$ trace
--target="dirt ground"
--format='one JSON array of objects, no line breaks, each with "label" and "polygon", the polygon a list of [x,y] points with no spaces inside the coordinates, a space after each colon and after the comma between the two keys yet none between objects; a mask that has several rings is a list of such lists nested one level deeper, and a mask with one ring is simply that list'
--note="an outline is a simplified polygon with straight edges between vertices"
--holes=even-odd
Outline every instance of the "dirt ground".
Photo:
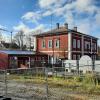
[{"label": "dirt ground", "polygon": [[[98,95],[93,95],[81,94],[78,92],[77,94],[74,90],[74,92],[66,90],[67,89],[57,88],[48,87],[49,91],[48,89],[48,95],[47,95],[47,89],[45,82],[44,84],[36,84],[24,82],[25,83],[12,80],[10,80],[6,82],[8,83],[5,86],[5,82],[0,82],[0,95],[4,95],[5,96],[13,98],[11,99],[14,100],[96,100],[100,100],[100,96]],[[47,98],[47,97],[48,96],[48,99]]]}]

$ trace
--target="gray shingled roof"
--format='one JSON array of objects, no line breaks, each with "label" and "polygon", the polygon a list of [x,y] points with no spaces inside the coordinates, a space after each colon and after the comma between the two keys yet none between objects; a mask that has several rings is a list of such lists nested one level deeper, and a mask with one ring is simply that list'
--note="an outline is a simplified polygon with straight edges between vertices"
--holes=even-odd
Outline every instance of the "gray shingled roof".
[{"label": "gray shingled roof", "polygon": [[0,53],[10,54],[11,56],[11,54],[14,55],[32,55],[36,54],[36,52],[30,51],[26,51],[14,50],[0,50]]},{"label": "gray shingled roof", "polygon": [[[49,31],[38,34],[33,35],[38,37],[39,35],[39,37],[42,36],[48,36],[53,35],[66,34],[68,32],[76,33],[76,32],[75,30],[71,29],[66,29],[65,27],[61,27],[58,29],[56,28]],[[84,35],[90,37],[97,39],[99,39],[91,35],[85,34],[81,32],[79,32],[77,31],[77,33],[81,34],[79,35]]]}]

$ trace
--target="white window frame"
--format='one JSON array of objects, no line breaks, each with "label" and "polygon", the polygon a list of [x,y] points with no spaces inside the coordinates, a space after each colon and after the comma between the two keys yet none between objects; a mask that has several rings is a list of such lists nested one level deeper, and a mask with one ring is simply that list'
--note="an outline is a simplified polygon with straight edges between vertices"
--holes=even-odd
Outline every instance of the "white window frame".
[{"label": "white window frame", "polygon": [[95,49],[96,51],[97,48],[96,43],[94,43]]},{"label": "white window frame", "polygon": [[78,55],[74,54],[73,55],[73,60],[76,60],[76,56]]},{"label": "white window frame", "polygon": [[55,41],[55,47],[58,48],[60,47],[60,41],[61,40],[57,39]]},{"label": "white window frame", "polygon": [[73,40],[73,48],[76,49],[76,41],[78,40],[74,39]]},{"label": "white window frame", "polygon": [[52,40],[48,40],[48,48],[52,48],[53,44],[52,45]]},{"label": "white window frame", "polygon": [[77,48],[80,49],[81,45],[81,41],[79,40],[77,40]]},{"label": "white window frame", "polygon": [[46,44],[45,40],[42,40],[42,48],[46,48]]},{"label": "white window frame", "polygon": [[89,46],[89,51],[91,47],[91,42],[88,42]]},{"label": "white window frame", "polygon": [[[90,50],[90,46],[91,44],[89,41],[85,41],[85,47],[86,51],[88,49]],[[88,45],[88,48],[87,47]]]},{"label": "white window frame", "polygon": [[92,50],[96,50],[97,48],[97,47],[96,43],[92,43]]},{"label": "white window frame", "polygon": [[48,55],[48,63],[51,63],[51,56]]}]

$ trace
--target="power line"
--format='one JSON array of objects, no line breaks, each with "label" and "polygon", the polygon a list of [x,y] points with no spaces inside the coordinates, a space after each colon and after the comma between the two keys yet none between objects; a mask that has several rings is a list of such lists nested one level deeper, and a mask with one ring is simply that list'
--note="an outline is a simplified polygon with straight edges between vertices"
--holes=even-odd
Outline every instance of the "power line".
[{"label": "power line", "polygon": [[9,46],[9,48],[12,48],[12,42],[13,36],[13,32],[17,32],[16,31],[12,31],[2,28],[0,28],[1,31],[8,32],[10,33],[10,42],[11,42]]}]

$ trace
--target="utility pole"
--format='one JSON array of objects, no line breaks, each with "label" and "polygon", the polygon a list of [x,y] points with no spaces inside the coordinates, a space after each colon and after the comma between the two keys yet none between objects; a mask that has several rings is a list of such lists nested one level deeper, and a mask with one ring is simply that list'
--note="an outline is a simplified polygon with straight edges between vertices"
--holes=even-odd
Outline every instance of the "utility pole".
[{"label": "utility pole", "polygon": [[[54,74],[54,38],[53,36],[53,40],[52,43],[53,41],[52,46],[52,71]],[[53,19],[53,15],[51,15],[51,32],[52,34],[52,29]]]},{"label": "utility pole", "polygon": [[10,32],[11,34],[11,43],[10,48],[12,48],[12,31]]},{"label": "utility pole", "polygon": [[10,38],[11,43],[9,48],[13,47],[12,46],[12,34],[13,32],[6,29],[0,28],[1,31],[9,32],[11,36],[11,40]]}]

